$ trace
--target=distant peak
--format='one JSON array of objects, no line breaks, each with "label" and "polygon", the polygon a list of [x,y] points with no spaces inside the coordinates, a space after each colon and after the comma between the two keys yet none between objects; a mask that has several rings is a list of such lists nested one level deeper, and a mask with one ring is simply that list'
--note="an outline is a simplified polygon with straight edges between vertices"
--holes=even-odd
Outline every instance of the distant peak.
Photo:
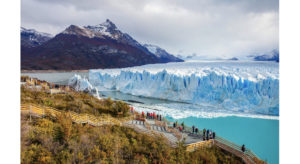
[{"label": "distant peak", "polygon": [[21,27],[21,33],[31,33],[36,35],[40,35],[48,37],[54,37],[52,35],[48,33],[40,32],[34,29],[30,29],[23,27]]},{"label": "distant peak", "polygon": [[65,34],[79,35],[88,37],[94,37],[94,34],[90,31],[88,29],[84,28],[74,25],[71,25],[65,29],[62,33]]},{"label": "distant peak", "polygon": [[114,24],[111,22],[113,21],[111,21],[108,19],[106,19],[106,22]]},{"label": "distant peak", "polygon": [[108,28],[116,29],[117,28],[116,25],[110,20],[108,19],[107,18],[105,22],[100,24],[100,25],[105,26]]}]

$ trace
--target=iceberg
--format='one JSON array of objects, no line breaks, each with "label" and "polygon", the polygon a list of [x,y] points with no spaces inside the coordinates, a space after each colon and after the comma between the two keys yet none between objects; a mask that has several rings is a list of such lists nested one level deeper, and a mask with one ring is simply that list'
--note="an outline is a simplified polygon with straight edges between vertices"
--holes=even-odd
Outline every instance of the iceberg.
[{"label": "iceberg", "polygon": [[93,87],[89,82],[87,78],[83,77],[83,78],[79,75],[75,74],[72,78],[69,79],[68,84],[68,85],[72,87],[77,91],[81,91],[86,92],[94,96],[99,99],[100,99],[99,93],[97,88]]},{"label": "iceberg", "polygon": [[133,95],[155,98],[200,105],[207,104],[213,106],[217,106],[228,111],[248,113],[253,114],[279,115],[279,74],[278,63],[266,62],[219,61],[209,62],[191,62],[177,63],[155,64],[119,69],[101,69],[89,71],[89,83],[100,90],[105,89],[114,90]]}]

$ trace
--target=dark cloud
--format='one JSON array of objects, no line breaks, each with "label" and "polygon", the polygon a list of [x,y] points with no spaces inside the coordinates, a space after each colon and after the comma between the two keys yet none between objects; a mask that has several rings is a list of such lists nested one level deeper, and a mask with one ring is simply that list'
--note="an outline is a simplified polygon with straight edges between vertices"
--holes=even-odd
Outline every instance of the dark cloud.
[{"label": "dark cloud", "polygon": [[35,28],[40,31],[47,32],[55,34],[63,30],[70,24],[82,25],[93,25],[101,23],[107,18],[111,19],[123,32],[126,32],[141,42],[156,44],[175,54],[179,53],[188,54],[196,53],[199,55],[222,56],[226,57],[235,56],[248,55],[249,53],[267,51],[278,47],[278,30],[279,26],[278,5],[278,0],[188,0],[184,1],[180,0],[120,0],[21,0],[21,16],[22,26],[31,28]]}]

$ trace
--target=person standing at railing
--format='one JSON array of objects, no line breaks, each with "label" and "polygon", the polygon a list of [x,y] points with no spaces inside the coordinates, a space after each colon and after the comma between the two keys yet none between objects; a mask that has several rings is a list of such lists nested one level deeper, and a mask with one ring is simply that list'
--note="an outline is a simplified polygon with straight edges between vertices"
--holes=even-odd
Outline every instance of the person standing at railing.
[{"label": "person standing at railing", "polygon": [[213,132],[212,135],[213,135],[213,139],[215,139],[215,135],[216,137],[215,132]]},{"label": "person standing at railing", "polygon": [[195,131],[196,134],[198,134],[198,128],[196,128]]},{"label": "person standing at railing", "polygon": [[245,152],[245,148],[246,150],[244,143],[241,148],[242,152]]},{"label": "person standing at railing", "polygon": [[203,140],[205,140],[206,129],[204,127],[203,132]]},{"label": "person standing at railing", "polygon": [[194,134],[195,128],[194,124],[192,127],[192,134]]},{"label": "person standing at railing", "polygon": [[210,130],[208,129],[206,133],[206,140],[209,140],[209,134]]}]

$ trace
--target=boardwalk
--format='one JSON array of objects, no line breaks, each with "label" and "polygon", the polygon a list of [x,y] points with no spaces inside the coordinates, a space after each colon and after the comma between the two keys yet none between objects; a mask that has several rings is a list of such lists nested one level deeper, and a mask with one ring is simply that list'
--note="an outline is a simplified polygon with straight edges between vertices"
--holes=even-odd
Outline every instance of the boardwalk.
[{"label": "boardwalk", "polygon": [[[244,153],[241,150],[241,146],[235,144],[220,137],[217,137],[208,141],[203,141],[201,135],[197,135],[188,133],[181,133],[176,129],[167,126],[165,122],[153,120],[139,121],[141,120],[132,120],[125,122],[120,122],[119,120],[112,118],[96,117],[92,115],[86,114],[78,114],[74,112],[69,112],[70,115],[73,122],[81,124],[88,124],[92,126],[115,125],[124,126],[129,127],[134,129],[138,132],[145,133],[151,135],[161,135],[168,139],[171,146],[176,147],[178,141],[185,139],[185,143],[186,147],[189,152],[205,147],[210,147],[214,145],[231,153],[239,157],[247,164],[255,164],[256,159],[259,159],[254,153],[247,149]],[[32,116],[39,117],[43,117],[49,115],[53,117],[57,117],[59,115],[63,113],[58,110],[53,108],[35,105],[29,104],[21,104],[21,112],[25,112]]]}]

